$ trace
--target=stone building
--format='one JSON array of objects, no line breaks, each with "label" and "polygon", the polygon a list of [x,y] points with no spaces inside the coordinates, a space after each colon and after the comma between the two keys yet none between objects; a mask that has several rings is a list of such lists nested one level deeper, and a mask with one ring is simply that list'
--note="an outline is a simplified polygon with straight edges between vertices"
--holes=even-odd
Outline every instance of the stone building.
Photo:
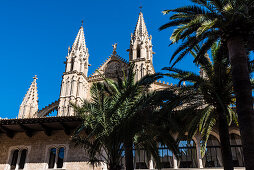
[{"label": "stone building", "polygon": [[[136,75],[135,79],[138,80],[147,74],[155,73],[153,62],[152,36],[148,34],[142,11],[140,12],[134,33],[131,35],[130,46],[128,50],[129,54],[129,61],[125,60],[118,55],[116,51],[117,44],[113,45],[113,51],[111,55],[98,69],[101,74],[95,72],[88,77],[89,61],[89,53],[85,39],[83,26],[81,26],[72,47],[68,49],[65,65],[65,71],[63,74],[59,99],[46,106],[42,109],[38,111],[38,106],[37,77],[35,76],[31,85],[20,106],[19,114],[17,119],[4,119],[0,120],[0,170],[19,170],[17,169],[32,170],[60,169],[67,170],[88,170],[94,168],[87,163],[86,151],[80,148],[73,147],[70,141],[72,131],[80,125],[81,119],[75,115],[74,109],[70,106],[70,102],[80,105],[84,99],[89,99],[90,95],[89,90],[93,82],[102,81],[102,75],[113,78],[118,74],[121,74],[123,70],[127,70],[130,63],[134,63],[135,67]],[[169,149],[159,144],[161,160],[165,169],[190,168],[217,168],[222,166],[219,137],[218,132],[214,129],[208,142],[207,151],[205,157],[201,159],[200,146],[200,136],[195,136],[191,142],[184,141],[180,142],[182,157],[181,161],[177,160]],[[234,163],[236,167],[243,167],[241,143],[239,136],[240,134],[238,128],[230,128],[233,157]],[[136,169],[152,169],[156,168],[153,160],[147,159],[145,152],[141,150],[140,154],[135,154],[135,165]],[[170,87],[169,83],[159,81],[152,84],[152,90],[157,90]],[[49,114],[54,111],[57,111],[57,116],[51,118]],[[106,169],[105,165],[93,169]]]}]

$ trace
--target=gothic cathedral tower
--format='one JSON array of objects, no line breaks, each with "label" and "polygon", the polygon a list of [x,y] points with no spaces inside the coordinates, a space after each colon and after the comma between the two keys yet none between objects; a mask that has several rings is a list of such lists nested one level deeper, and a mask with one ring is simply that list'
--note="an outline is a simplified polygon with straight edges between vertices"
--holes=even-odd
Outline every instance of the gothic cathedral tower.
[{"label": "gothic cathedral tower", "polygon": [[128,50],[129,52],[129,60],[131,63],[135,63],[135,69],[136,75],[135,80],[139,80],[144,76],[147,74],[151,74],[155,73],[153,65],[153,55],[154,53],[152,49],[152,36],[149,36],[148,33],[144,20],[142,11],[141,13],[140,11],[136,27],[134,33],[135,34],[131,34],[130,49]]},{"label": "gothic cathedral tower", "polygon": [[72,116],[74,115],[74,111],[71,105],[71,103],[79,105],[82,103],[82,100],[86,99],[87,93],[89,90],[87,78],[88,70],[88,65],[89,67],[88,61],[89,55],[88,50],[86,46],[83,26],[81,26],[78,33],[76,38],[72,47],[68,49],[68,54],[66,58],[66,66],[65,71],[63,74],[61,88],[59,105],[58,110],[58,116]]}]

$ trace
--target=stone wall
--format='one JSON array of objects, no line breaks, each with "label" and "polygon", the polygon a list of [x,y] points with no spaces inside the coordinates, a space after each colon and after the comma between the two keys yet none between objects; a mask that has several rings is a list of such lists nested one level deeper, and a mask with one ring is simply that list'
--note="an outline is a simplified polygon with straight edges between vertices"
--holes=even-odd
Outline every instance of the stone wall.
[{"label": "stone wall", "polygon": [[[62,169],[67,170],[90,170],[94,168],[86,162],[87,158],[84,150],[78,147],[74,147],[70,142],[70,136],[68,136],[62,131],[54,131],[51,136],[47,136],[42,132],[37,132],[33,137],[29,137],[24,133],[17,133],[12,139],[8,137],[4,134],[1,134],[0,139],[0,170],[10,170],[10,154],[12,150],[19,148],[25,148],[29,150],[27,155],[26,162],[24,170],[42,170],[47,169],[47,166],[49,158],[49,148],[55,146],[61,146],[65,147],[65,157],[64,164]],[[99,167],[95,169],[103,169]]]}]

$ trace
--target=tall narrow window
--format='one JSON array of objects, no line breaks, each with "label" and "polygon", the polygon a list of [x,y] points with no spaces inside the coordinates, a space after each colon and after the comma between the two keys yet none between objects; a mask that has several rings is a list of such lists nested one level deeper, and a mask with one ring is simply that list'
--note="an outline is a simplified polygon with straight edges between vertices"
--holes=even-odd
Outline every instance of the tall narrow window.
[{"label": "tall narrow window", "polygon": [[54,168],[56,155],[56,148],[52,148],[50,151],[49,161],[48,168]]},{"label": "tall narrow window", "polygon": [[71,67],[70,71],[73,71],[74,65],[74,58],[72,58],[71,61]]},{"label": "tall narrow window", "polygon": [[185,136],[179,143],[180,154],[179,159],[180,157],[180,163],[179,168],[196,168],[197,166],[196,149],[195,142],[193,140],[189,141],[188,141]]},{"label": "tall narrow window", "polygon": [[140,69],[141,73],[141,79],[144,75],[144,67],[142,62]]},{"label": "tall narrow window", "polygon": [[211,168],[218,167],[222,167],[223,165],[221,153],[221,148],[220,144],[218,140],[215,136],[211,135],[210,135],[207,142],[206,150],[205,155],[203,159],[203,164],[205,168]]},{"label": "tall narrow window", "polygon": [[149,47],[146,48],[147,59],[150,60],[150,56]]},{"label": "tall narrow window", "polygon": [[23,169],[24,167],[27,154],[27,150],[25,149],[23,149],[21,153],[21,155],[19,165],[19,169]]},{"label": "tall narrow window", "polygon": [[57,164],[57,168],[62,168],[63,166],[64,152],[64,148],[63,147],[59,149],[58,156]]},{"label": "tall narrow window", "polygon": [[15,170],[18,158],[18,156],[19,150],[17,149],[13,151],[11,165],[11,170]]},{"label": "tall narrow window", "polygon": [[26,161],[26,159],[28,152],[27,148],[19,148],[12,150],[10,157],[9,164],[10,162],[10,170],[23,169],[24,169]]},{"label": "tall narrow window", "polygon": [[159,142],[159,149],[158,147],[159,153],[159,154],[161,161],[161,168],[172,168],[173,166],[173,154],[171,150],[169,150],[169,148],[165,145],[161,145]]},{"label": "tall narrow window", "polygon": [[137,48],[137,58],[140,58],[141,54],[141,51],[139,45]]},{"label": "tall narrow window", "polygon": [[230,139],[231,149],[233,161],[234,167],[244,167],[243,153],[242,144],[240,136],[239,136],[235,134],[230,134]]}]

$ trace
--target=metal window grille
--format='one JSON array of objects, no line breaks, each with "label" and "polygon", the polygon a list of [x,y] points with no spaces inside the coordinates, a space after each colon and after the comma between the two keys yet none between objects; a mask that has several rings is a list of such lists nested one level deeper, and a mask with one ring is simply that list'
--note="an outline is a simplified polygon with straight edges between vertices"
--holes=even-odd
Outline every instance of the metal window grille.
[{"label": "metal window grille", "polygon": [[183,147],[179,147],[180,151],[180,159],[179,168],[197,168],[197,162],[196,151],[196,147],[194,146],[187,146]]},{"label": "metal window grille", "polygon": [[[203,159],[205,167],[221,167],[223,166],[222,162],[221,153],[221,147],[219,146],[207,146],[206,153]],[[231,145],[231,150],[232,154],[233,162],[234,167],[244,167],[244,161],[243,154],[242,145]]]}]

